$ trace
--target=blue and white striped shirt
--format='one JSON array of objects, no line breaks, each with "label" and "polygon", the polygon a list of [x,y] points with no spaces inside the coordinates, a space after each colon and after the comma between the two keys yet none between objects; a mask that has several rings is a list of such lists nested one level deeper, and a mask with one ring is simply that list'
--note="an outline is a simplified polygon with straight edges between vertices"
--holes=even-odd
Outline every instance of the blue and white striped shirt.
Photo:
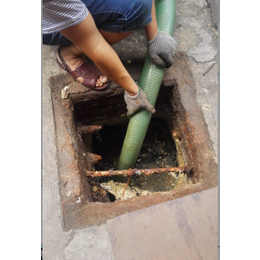
[{"label": "blue and white striped shirt", "polygon": [[79,23],[86,18],[88,14],[88,10],[83,2],[79,0],[43,0],[43,4],[42,25],[42,30],[43,34],[47,34],[60,31],[61,30],[70,27]]}]

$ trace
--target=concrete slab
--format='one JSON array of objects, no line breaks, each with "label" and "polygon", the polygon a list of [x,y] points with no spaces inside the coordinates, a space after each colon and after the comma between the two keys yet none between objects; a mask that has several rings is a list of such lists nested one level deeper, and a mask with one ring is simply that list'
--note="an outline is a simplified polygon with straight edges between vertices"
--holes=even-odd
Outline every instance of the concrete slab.
[{"label": "concrete slab", "polygon": [[107,228],[105,224],[98,227],[92,227],[88,229],[80,230],[73,232],[73,238],[69,243],[65,250],[65,260],[86,260],[90,259],[105,260],[115,260],[112,250],[111,245],[108,234]]},{"label": "concrete slab", "polygon": [[[56,148],[54,131],[55,131],[53,119],[53,115],[50,91],[45,78],[43,82],[42,91],[42,167],[42,229],[43,259],[49,260],[53,259],[58,260],[64,260],[64,250],[66,242],[69,238],[69,234],[62,231],[62,218],[60,206],[60,198],[59,181],[56,157]],[[49,55],[52,55],[52,52],[48,52],[48,55],[44,55],[46,60]],[[47,74],[46,70],[51,67],[46,66],[43,70]]]},{"label": "concrete slab", "polygon": [[207,190],[178,199],[123,215],[107,221],[107,224],[114,254],[116,260],[138,260],[142,259],[165,260],[165,259],[178,260],[182,259],[189,260],[214,260],[218,259],[218,190],[217,187]]},{"label": "concrete slab", "polygon": [[213,23],[216,28],[217,29],[218,29],[219,23],[219,1],[217,0],[207,0],[209,6],[211,10],[211,15],[212,21]]},{"label": "concrete slab", "polygon": [[42,255],[44,260],[52,260],[87,259],[92,260],[96,259],[101,260],[114,260],[107,229],[105,225],[93,227],[89,229],[81,230],[71,230],[66,233],[63,229],[63,220],[61,208],[59,180],[57,165],[57,152],[55,138],[55,129],[49,82],[49,78],[54,75],[63,73],[56,63],[55,58],[55,53],[56,47],[43,46],[42,50],[43,58],[43,66],[42,73],[43,77],[42,90],[42,173],[42,244],[43,250]]},{"label": "concrete slab", "polygon": [[[187,0],[176,0],[176,13],[174,35],[177,41],[177,52],[185,52],[189,57],[189,62],[197,92],[197,100],[202,112],[207,125],[213,148],[215,152],[216,159],[217,161],[218,149],[218,71],[218,34],[217,27],[212,22],[211,12],[213,12],[216,17],[218,9],[217,0],[209,0],[210,4],[203,0],[185,1]],[[215,64],[212,68],[212,64]]]}]

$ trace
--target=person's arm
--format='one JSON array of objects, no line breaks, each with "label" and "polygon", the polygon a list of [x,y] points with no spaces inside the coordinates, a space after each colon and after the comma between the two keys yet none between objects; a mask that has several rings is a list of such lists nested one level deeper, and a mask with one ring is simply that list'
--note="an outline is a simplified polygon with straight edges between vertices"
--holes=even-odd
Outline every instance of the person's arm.
[{"label": "person's arm", "polygon": [[138,88],[134,81],[127,71],[116,53],[110,45],[106,41],[101,34],[97,28],[93,19],[90,12],[85,19],[77,25],[61,30],[60,33],[62,34],[80,48],[96,65],[108,78],[116,83],[127,91],[130,95],[134,95],[138,93]]},{"label": "person's arm", "polygon": [[151,23],[148,24],[145,28],[145,30],[147,41],[150,41],[156,37],[158,33],[158,27],[156,17],[156,13],[154,0],[153,1],[151,13],[151,17],[152,19]]},{"label": "person's arm", "polygon": [[93,19],[90,12],[83,21],[76,25],[67,28],[60,31],[61,35],[62,34],[81,49],[96,65],[108,78],[120,86],[125,89],[125,96],[124,96],[127,106],[128,111],[127,115],[130,116],[134,113],[141,108],[146,108],[149,112],[154,113],[155,111],[154,107],[148,102],[146,95],[137,85],[132,78],[123,65],[121,61],[118,56],[114,50],[107,42],[103,37],[97,28]]},{"label": "person's arm", "polygon": [[150,56],[154,63],[160,67],[164,68],[168,68],[172,65],[174,58],[176,47],[177,44],[173,38],[167,34],[163,32],[159,32],[156,17],[156,12],[154,0],[153,1],[152,9],[151,13],[152,21],[145,28],[146,35],[148,47],[148,51]]}]

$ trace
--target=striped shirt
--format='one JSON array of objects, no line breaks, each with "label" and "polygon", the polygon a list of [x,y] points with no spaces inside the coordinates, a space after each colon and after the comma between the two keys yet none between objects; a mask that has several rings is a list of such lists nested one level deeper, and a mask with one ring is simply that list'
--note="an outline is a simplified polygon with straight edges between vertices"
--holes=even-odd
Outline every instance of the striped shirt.
[{"label": "striped shirt", "polygon": [[88,10],[83,2],[79,0],[43,0],[43,4],[42,25],[42,30],[43,34],[47,34],[60,31],[61,30],[70,27],[79,23],[86,18],[88,14]]}]

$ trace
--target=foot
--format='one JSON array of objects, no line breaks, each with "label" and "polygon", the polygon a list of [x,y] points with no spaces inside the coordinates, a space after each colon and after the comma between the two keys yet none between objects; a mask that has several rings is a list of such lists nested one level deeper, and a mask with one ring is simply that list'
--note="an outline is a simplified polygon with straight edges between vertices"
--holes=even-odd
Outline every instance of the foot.
[{"label": "foot", "polygon": [[[60,54],[69,68],[73,71],[80,66],[81,66],[86,59],[86,57],[84,53],[76,46],[73,43],[72,45],[60,47]],[[101,87],[106,83],[108,82],[108,78],[104,75],[100,75],[102,76],[98,76],[95,81],[95,87]],[[84,79],[83,77],[79,77],[76,79],[79,83],[83,84],[84,83]],[[57,55],[57,59],[61,64],[62,62],[59,57],[58,52]]]}]

